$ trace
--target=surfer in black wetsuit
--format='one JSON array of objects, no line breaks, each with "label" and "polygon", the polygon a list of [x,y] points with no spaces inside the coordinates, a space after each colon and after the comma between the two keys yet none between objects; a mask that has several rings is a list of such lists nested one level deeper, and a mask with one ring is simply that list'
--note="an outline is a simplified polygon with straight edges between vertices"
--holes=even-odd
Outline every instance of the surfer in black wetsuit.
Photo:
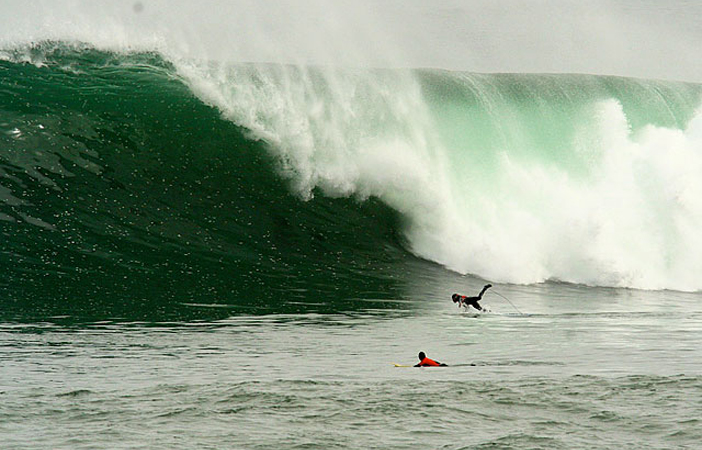
[{"label": "surfer in black wetsuit", "polygon": [[477,296],[473,297],[467,297],[456,293],[452,295],[452,299],[454,303],[458,303],[459,307],[463,306],[467,308],[469,305],[479,311],[485,310],[480,306],[478,302],[482,299],[483,295],[488,289],[493,286],[490,284],[486,284]]}]

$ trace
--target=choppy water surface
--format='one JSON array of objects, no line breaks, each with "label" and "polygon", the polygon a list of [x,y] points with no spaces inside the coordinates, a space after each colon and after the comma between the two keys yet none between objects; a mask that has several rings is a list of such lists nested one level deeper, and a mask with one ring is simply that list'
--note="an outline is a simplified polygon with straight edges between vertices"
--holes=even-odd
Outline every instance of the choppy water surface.
[{"label": "choppy water surface", "polygon": [[[380,69],[207,60],[181,55],[169,46],[99,46],[86,34],[87,42],[22,40],[0,47],[0,449],[328,449],[332,448],[699,449],[702,408],[702,278],[702,127],[701,84],[588,75],[482,74],[421,69]],[[477,293],[488,280],[495,285],[483,302],[493,312],[479,315],[458,311],[450,299],[452,292]],[[419,351],[450,365],[440,369],[412,369]]]},{"label": "choppy water surface", "polygon": [[[698,295],[547,286],[530,288],[495,287],[525,313],[519,314],[499,296],[487,294],[484,302],[493,312],[478,316],[457,311],[448,299],[431,299],[422,303],[406,300],[400,308],[325,315],[315,313],[235,317],[217,322],[154,324],[112,322],[64,325],[53,323],[4,323],[0,329],[0,429],[7,449],[156,448],[404,448],[570,448],[696,448],[701,438],[702,384],[700,348],[702,316]],[[393,363],[414,364],[419,350],[451,366],[435,369],[393,367]]]}]

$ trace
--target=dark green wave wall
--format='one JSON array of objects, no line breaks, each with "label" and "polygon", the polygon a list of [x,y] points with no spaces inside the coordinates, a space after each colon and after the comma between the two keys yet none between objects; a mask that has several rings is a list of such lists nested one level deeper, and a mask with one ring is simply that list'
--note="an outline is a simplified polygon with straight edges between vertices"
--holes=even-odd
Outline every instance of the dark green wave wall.
[{"label": "dark green wave wall", "polygon": [[383,273],[391,263],[407,257],[399,244],[396,214],[375,200],[361,204],[351,199],[316,198],[306,202],[291,194],[277,173],[262,143],[247,138],[245,132],[194,97],[164,60],[153,54],[118,55],[89,49],[56,48],[42,51],[42,64],[0,60],[0,320],[75,317],[85,320],[175,320],[210,319],[236,313],[354,310],[354,297],[393,298],[393,277]]}]

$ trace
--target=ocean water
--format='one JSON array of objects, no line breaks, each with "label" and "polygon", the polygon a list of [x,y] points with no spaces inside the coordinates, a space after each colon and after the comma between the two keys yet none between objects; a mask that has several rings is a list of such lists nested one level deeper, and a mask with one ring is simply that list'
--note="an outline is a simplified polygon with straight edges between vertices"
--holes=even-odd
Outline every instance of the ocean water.
[{"label": "ocean water", "polygon": [[[702,125],[700,84],[591,75],[485,74],[423,69],[377,69],[200,61],[159,51],[111,50],[77,42],[46,41],[4,47],[0,53],[0,431],[3,449],[172,448],[428,448],[585,449],[699,448],[702,401],[700,351],[702,311]],[[487,281],[495,285],[482,299],[488,313],[461,311],[449,300],[452,293],[476,294]],[[411,368],[419,351],[450,366],[438,369]]]},{"label": "ocean water", "polygon": [[[699,346],[702,317],[698,294],[648,293],[563,286],[542,286],[534,288],[498,287],[519,308],[534,312],[519,314],[493,294],[483,301],[493,312],[479,315],[458,312],[443,297],[401,301],[402,308],[365,308],[361,299],[353,312],[232,315],[224,320],[170,323],[104,321],[82,324],[58,325],[57,319],[30,323],[4,322],[0,328],[2,384],[0,410],[4,449],[59,448],[146,448],[409,448],[419,445],[433,448],[578,449],[638,448],[693,449],[699,446],[702,384]],[[393,363],[414,365],[419,350],[450,365],[444,368],[395,367]]]}]

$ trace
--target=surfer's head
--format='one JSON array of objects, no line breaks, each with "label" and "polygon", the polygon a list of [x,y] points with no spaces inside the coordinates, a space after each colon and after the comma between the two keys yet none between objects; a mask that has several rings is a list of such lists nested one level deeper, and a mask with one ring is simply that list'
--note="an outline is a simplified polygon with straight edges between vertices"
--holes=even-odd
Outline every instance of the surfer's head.
[{"label": "surfer's head", "polygon": [[454,303],[457,302],[459,302],[460,298],[459,294],[455,293],[452,295],[452,299]]},{"label": "surfer's head", "polygon": [[418,357],[420,361],[424,360],[426,356],[424,352],[419,352]]}]

